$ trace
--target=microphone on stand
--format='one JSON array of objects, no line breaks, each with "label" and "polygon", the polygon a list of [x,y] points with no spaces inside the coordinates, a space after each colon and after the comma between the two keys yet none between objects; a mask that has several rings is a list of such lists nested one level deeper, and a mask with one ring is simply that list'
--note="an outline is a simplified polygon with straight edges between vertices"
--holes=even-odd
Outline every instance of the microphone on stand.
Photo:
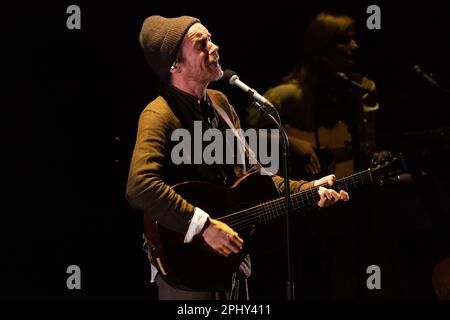
[{"label": "microphone on stand", "polygon": [[349,78],[346,74],[342,72],[339,72],[335,74],[337,75],[337,76],[346,81],[347,81],[361,90],[367,93],[371,93],[372,91],[363,87],[362,85],[355,81]]},{"label": "microphone on stand", "polygon": [[[232,85],[235,85],[247,93],[253,98],[258,109],[276,124],[278,128],[282,145],[283,173],[285,190],[284,188],[284,206],[286,221],[286,235],[287,259],[286,263],[288,273],[286,285],[286,296],[288,300],[295,300],[295,289],[293,261],[293,242],[291,238],[293,233],[291,220],[292,208],[290,197],[290,187],[289,183],[290,179],[289,168],[289,139],[284,129],[282,128],[281,119],[275,107],[266,98],[250,87],[241,81],[235,72],[231,70],[225,70],[221,79]],[[271,114],[273,110],[278,120]]]},{"label": "microphone on stand", "polygon": [[238,87],[247,93],[257,102],[261,105],[266,107],[275,108],[271,102],[269,101],[263,96],[243,82],[242,82],[234,71],[230,70],[225,70],[221,80],[223,80],[228,83],[232,85],[234,85]]},{"label": "microphone on stand", "polygon": [[414,71],[421,77],[426,81],[433,87],[441,88],[441,86],[428,74],[424,72],[420,66],[416,65],[414,65],[413,68]]}]

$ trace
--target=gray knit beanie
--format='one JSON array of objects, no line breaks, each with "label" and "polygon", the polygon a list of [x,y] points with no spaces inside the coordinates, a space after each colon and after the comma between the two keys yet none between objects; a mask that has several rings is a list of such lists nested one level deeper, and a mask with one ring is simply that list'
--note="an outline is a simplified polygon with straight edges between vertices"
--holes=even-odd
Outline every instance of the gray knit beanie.
[{"label": "gray knit beanie", "polygon": [[184,16],[173,18],[167,18],[157,15],[147,17],[142,26],[139,38],[140,44],[144,52],[146,60],[149,65],[164,83],[169,83],[170,75],[169,70],[176,58],[177,53],[183,40],[185,34],[192,25],[196,23],[200,23],[199,19],[188,16]]}]

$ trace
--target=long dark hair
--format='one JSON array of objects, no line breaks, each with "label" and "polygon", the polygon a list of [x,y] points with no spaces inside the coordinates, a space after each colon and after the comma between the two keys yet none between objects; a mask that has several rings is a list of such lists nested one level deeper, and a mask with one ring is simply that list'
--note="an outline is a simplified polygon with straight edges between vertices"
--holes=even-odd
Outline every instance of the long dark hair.
[{"label": "long dark hair", "polygon": [[318,14],[309,25],[305,34],[299,62],[293,69],[282,81],[284,83],[295,83],[299,84],[303,91],[302,93],[304,101],[303,116],[307,123],[312,124],[314,116],[313,110],[318,80],[321,73],[325,72],[327,58],[335,47],[341,37],[346,31],[355,26],[354,20],[349,16],[339,13],[325,11]]}]

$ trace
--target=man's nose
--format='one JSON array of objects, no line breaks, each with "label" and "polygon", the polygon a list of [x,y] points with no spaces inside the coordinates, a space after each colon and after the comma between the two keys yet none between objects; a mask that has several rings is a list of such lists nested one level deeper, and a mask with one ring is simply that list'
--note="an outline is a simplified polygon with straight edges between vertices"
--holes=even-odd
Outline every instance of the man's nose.
[{"label": "man's nose", "polygon": [[209,50],[208,54],[209,53],[211,55],[215,53],[218,53],[219,48],[220,47],[211,42]]}]

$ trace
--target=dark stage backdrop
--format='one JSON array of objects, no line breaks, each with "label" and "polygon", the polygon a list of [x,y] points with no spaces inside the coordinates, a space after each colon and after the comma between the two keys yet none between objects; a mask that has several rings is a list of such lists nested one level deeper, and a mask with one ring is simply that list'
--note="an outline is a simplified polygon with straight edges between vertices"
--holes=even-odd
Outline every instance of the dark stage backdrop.
[{"label": "dark stage backdrop", "polygon": [[[199,2],[145,1],[76,1],[54,3],[9,1],[0,3],[1,61],[1,94],[0,123],[2,201],[0,205],[1,296],[20,298],[93,298],[98,297],[155,298],[155,288],[150,283],[149,267],[141,248],[141,216],[129,207],[123,196],[139,113],[156,94],[156,79],[145,63],[138,41],[141,23],[148,15],[159,14],[167,16],[196,15],[208,27],[220,49],[222,67],[236,70],[243,80],[261,92],[277,82],[295,63],[307,23],[321,10],[328,9],[350,14],[357,20],[362,70],[378,84],[382,105],[378,118],[379,143],[385,147],[406,151],[419,182],[412,187],[420,208],[412,215],[402,209],[404,204],[395,205],[397,198],[410,199],[410,193],[394,189],[378,203],[384,220],[373,226],[395,234],[396,245],[416,269],[400,266],[405,272],[401,289],[391,291],[387,297],[402,298],[411,295],[422,298],[434,298],[429,284],[431,267],[450,253],[445,230],[449,230],[448,188],[444,188],[448,173],[448,135],[434,136],[433,130],[450,125],[448,96],[431,88],[412,72],[412,65],[418,64],[439,76],[443,83],[450,78],[448,8],[443,1],[401,2],[292,1],[254,2],[233,1]],[[81,30],[68,30],[66,9],[71,3],[81,7]],[[381,7],[381,30],[368,30],[366,9],[372,3]],[[78,265],[81,269],[81,290],[68,290],[66,285],[68,265]],[[247,97],[236,89],[214,84],[227,94],[236,108],[247,105]]]}]

